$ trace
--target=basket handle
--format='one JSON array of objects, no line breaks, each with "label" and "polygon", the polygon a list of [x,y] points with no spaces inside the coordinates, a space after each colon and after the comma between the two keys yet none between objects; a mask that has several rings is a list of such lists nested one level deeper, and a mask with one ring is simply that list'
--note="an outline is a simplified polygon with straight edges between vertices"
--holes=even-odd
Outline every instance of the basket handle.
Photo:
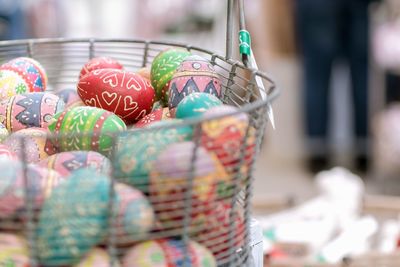
[{"label": "basket handle", "polygon": [[232,59],[233,44],[234,18],[234,13],[236,5],[238,5],[239,13],[239,51],[241,55],[241,59],[243,63],[247,66],[249,61],[249,57],[252,53],[251,52],[251,38],[250,34],[246,29],[245,21],[244,0],[228,0],[227,17],[226,45],[226,59]]},{"label": "basket handle", "polygon": [[[227,15],[227,21],[226,44],[226,59],[232,59],[233,41],[233,29],[235,4],[238,4],[239,14],[239,50],[243,64],[247,67],[257,71],[258,67],[253,53],[251,47],[251,38],[250,34],[246,29],[245,21],[244,0],[228,0]],[[261,78],[255,75],[254,78],[258,88],[261,88],[260,92],[262,99],[268,99],[268,96]],[[275,130],[275,123],[273,110],[271,105],[268,100],[267,109],[267,114],[272,126]]]}]

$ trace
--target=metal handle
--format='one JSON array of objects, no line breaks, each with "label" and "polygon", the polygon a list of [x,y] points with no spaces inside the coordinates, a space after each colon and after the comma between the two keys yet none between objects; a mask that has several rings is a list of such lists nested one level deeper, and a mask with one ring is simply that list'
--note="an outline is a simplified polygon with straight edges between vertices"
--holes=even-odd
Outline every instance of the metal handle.
[{"label": "metal handle", "polygon": [[241,55],[241,59],[243,63],[247,66],[249,60],[248,58],[251,54],[251,38],[249,33],[246,29],[245,18],[244,4],[244,0],[228,0],[227,15],[227,21],[226,44],[226,59],[232,59],[233,43],[234,18],[234,12],[236,5],[238,5],[239,13],[239,51]]}]

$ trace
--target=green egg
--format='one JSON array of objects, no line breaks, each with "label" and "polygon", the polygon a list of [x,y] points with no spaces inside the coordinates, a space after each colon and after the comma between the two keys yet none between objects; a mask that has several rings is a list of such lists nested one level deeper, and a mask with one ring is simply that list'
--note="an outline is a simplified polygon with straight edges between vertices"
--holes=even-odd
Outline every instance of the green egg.
[{"label": "green egg", "polygon": [[156,92],[157,99],[164,103],[164,104],[168,102],[168,84],[172,78],[176,70],[187,56],[191,55],[188,51],[181,49],[171,49],[173,48],[162,51],[158,54],[154,59],[152,63],[151,70],[151,81],[152,85]]},{"label": "green egg", "polygon": [[70,109],[68,109],[61,113],[56,114],[49,126],[50,131],[61,136],[53,141],[57,147],[61,152],[68,151],[82,150],[89,151],[96,151],[108,156],[111,152],[113,143],[113,139],[112,135],[126,130],[126,125],[118,116],[111,112],[99,108],[84,106],[80,106]]}]

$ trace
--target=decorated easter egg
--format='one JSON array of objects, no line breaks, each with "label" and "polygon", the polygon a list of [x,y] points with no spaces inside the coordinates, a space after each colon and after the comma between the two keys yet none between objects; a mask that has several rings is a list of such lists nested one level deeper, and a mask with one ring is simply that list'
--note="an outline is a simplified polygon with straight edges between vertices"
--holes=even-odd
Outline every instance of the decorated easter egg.
[{"label": "decorated easter egg", "polygon": [[26,267],[30,266],[29,252],[26,240],[19,236],[13,234],[5,233],[0,233],[0,266],[21,267]]},{"label": "decorated easter egg", "polygon": [[56,113],[62,111],[64,108],[64,102],[57,96],[51,93],[37,92],[33,93],[28,93],[14,96],[0,102],[0,122],[3,123],[10,132],[14,132],[25,128],[36,127],[46,128],[53,117]]},{"label": "decorated easter egg", "polygon": [[181,119],[185,118],[196,117],[201,116],[204,112],[213,107],[223,105],[222,101],[215,96],[211,94],[205,93],[198,93],[196,92],[189,95],[182,99],[182,100],[178,105],[176,109],[176,115],[175,113],[176,118],[181,118]]},{"label": "decorated easter egg", "polygon": [[[2,178],[0,181],[0,217],[4,218],[16,215],[20,218],[26,217],[26,208],[25,189],[26,187],[23,168],[22,164],[18,161],[5,158],[0,158],[0,165],[2,172]],[[28,165],[26,173],[33,203],[32,202],[34,210],[38,210],[41,206],[45,198],[49,196],[54,188],[59,184],[62,178],[57,172],[38,167],[34,165]]]},{"label": "decorated easter egg", "polygon": [[144,78],[149,79],[147,80],[151,80],[151,69],[147,67],[145,67],[140,69],[137,71],[137,75],[138,74]]},{"label": "decorated easter egg", "polygon": [[18,159],[18,155],[9,147],[3,144],[0,144],[0,157],[5,157],[11,159],[16,159],[14,160]]},{"label": "decorated easter egg", "polygon": [[[21,159],[23,152],[28,163],[37,163],[51,155],[55,154],[56,150],[53,144],[47,139],[48,131],[42,128],[38,128],[34,127],[20,130],[11,134],[3,143],[5,145],[13,152],[17,154]],[[24,140],[24,144],[21,143],[23,139]]]},{"label": "decorated easter egg", "polygon": [[122,70],[110,69],[100,69],[91,72],[80,79],[77,87],[79,96],[86,105],[101,108],[113,112],[121,118],[127,123],[133,123],[140,119],[148,113],[150,113],[155,97],[155,93],[153,88],[148,80],[135,73]]},{"label": "decorated easter egg", "polygon": [[114,229],[116,229],[116,242],[119,244],[127,244],[144,238],[151,229],[153,227],[155,218],[153,210],[149,202],[142,192],[130,186],[120,183],[115,183],[116,206],[117,214]]},{"label": "decorated easter egg", "polygon": [[135,128],[140,128],[144,127],[149,124],[154,122],[163,120],[170,119],[171,118],[169,110],[169,108],[163,108],[154,111],[144,117],[135,124]]},{"label": "decorated easter egg", "polygon": [[89,169],[81,169],[76,171],[62,183],[54,189],[51,195],[45,201],[41,212],[39,216],[36,232],[36,238],[37,254],[40,265],[51,266],[61,266],[77,264],[90,250],[94,246],[104,239],[105,237],[108,220],[109,193],[111,184],[108,177]]},{"label": "decorated easter egg", "polygon": [[[109,254],[104,249],[98,248],[92,248],[78,264],[74,265],[74,267],[110,267],[110,264],[111,260]],[[116,262],[114,261],[112,266],[114,267],[118,267],[121,265],[120,264],[116,258]]]},{"label": "decorated easter egg", "polygon": [[230,249],[235,248],[231,250],[234,254],[244,243],[245,237],[245,225],[243,217],[243,209],[240,213],[239,208],[232,211],[230,203],[226,201],[213,202],[212,208],[208,208],[206,212],[196,214],[192,219],[192,227],[197,227],[193,231],[192,238],[210,250],[218,261],[226,260],[229,256]]},{"label": "decorated easter egg", "polygon": [[122,267],[142,266],[163,267],[178,267],[182,266],[203,267],[216,267],[217,265],[216,260],[208,249],[193,241],[191,241],[187,244],[179,239],[162,239],[158,240],[147,241],[139,244],[128,250],[122,261]]},{"label": "decorated easter egg", "polygon": [[3,142],[9,135],[9,133],[6,127],[1,123],[0,124],[0,142]]},{"label": "decorated easter egg", "polygon": [[64,112],[56,114],[53,121],[49,126],[49,131],[59,136],[54,139],[55,146],[61,151],[90,150],[99,152],[103,154],[108,154],[112,151],[113,139],[112,135],[126,130],[126,125],[118,116],[108,111],[93,107],[84,106],[65,110]]},{"label": "decorated easter egg", "polygon": [[180,49],[174,49],[170,48],[172,49],[167,49],[159,53],[154,59],[151,66],[151,83],[156,92],[157,99],[164,103],[168,103],[168,93],[169,83],[177,69],[185,58],[191,55],[188,51]]},{"label": "decorated easter egg", "polygon": [[27,93],[31,92],[28,83],[16,72],[12,70],[0,69],[0,100],[6,99],[15,95],[20,94]]},{"label": "decorated easter egg", "polygon": [[118,69],[122,70],[123,66],[116,60],[112,58],[108,57],[95,57],[88,61],[83,67],[80,72],[79,79],[81,78],[92,71],[99,69]]},{"label": "decorated easter egg", "polygon": [[[143,192],[148,194],[148,189],[149,181],[148,176],[156,158],[161,150],[168,145],[177,142],[188,140],[192,137],[192,130],[190,126],[178,126],[170,128],[155,129],[151,131],[129,131],[119,136],[118,145],[114,157],[114,175],[118,180],[132,185]],[[158,122],[151,124],[152,125]]]},{"label": "decorated easter egg", "polygon": [[[195,146],[194,142],[180,142],[168,146],[159,154],[150,174],[150,199],[156,212],[158,220],[160,221],[165,229],[183,227],[183,217],[185,201],[184,202],[185,195],[189,187],[188,177],[193,177],[193,181],[191,184],[191,194],[193,205],[201,205],[211,203],[217,199],[219,193],[223,198],[229,191],[229,178],[217,159],[204,148],[199,146],[196,150],[196,156],[192,157]],[[205,212],[201,209],[192,209],[193,216],[199,212]]]},{"label": "decorated easter egg", "polygon": [[59,98],[63,100],[65,104],[65,108],[72,108],[78,106],[83,106],[85,105],[80,98],[76,90],[77,89],[68,88],[67,89],[63,89],[58,91],[55,93]]},{"label": "decorated easter egg", "polygon": [[[236,166],[240,161],[242,151],[244,154],[245,163],[249,163],[253,157],[255,146],[255,135],[256,133],[253,127],[250,127],[248,135],[245,141],[247,128],[249,127],[249,120],[247,114],[243,113],[239,113],[235,115],[228,115],[222,118],[209,120],[202,123],[202,129],[201,144],[210,151],[216,154],[223,165],[227,168],[228,172],[235,171]],[[204,113],[204,118],[210,118],[239,111],[238,109],[232,106],[224,105],[212,108]]]},{"label": "decorated easter egg", "polygon": [[218,75],[209,61],[198,56],[190,56],[184,59],[173,76],[170,82],[168,91],[169,96],[168,103],[170,109],[177,107],[184,97],[194,92],[202,92],[211,94],[219,98],[221,97],[221,82]]},{"label": "decorated easter egg", "polygon": [[[12,71],[18,74],[25,82],[26,87],[23,93],[32,92],[42,92],[46,90],[47,84],[47,75],[42,65],[37,61],[31,58],[25,57],[18,57],[0,66],[0,70],[5,70]],[[18,94],[16,87],[13,91]],[[22,91],[22,88],[19,88],[18,91]]]},{"label": "decorated easter egg", "polygon": [[55,170],[64,176],[68,176],[73,172],[79,169],[86,168],[90,168],[100,173],[107,174],[107,175],[111,173],[111,164],[109,159],[97,152],[91,151],[72,151],[68,152],[63,152],[55,154],[39,162],[39,166],[40,166]]}]

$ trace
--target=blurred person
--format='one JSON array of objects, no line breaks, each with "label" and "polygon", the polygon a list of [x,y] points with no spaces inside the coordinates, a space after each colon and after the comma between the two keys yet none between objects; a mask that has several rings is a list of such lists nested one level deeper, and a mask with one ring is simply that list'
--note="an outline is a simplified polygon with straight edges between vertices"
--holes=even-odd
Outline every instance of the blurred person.
[{"label": "blurred person", "polygon": [[367,142],[368,132],[368,69],[369,29],[368,6],[374,0],[294,0],[295,12],[295,23],[297,36],[303,67],[305,128],[306,128],[308,156],[307,162],[310,170],[316,172],[330,167],[331,153],[328,140],[328,127],[330,118],[329,109],[329,89],[333,64],[339,59],[346,59],[350,69],[354,122],[355,145],[353,150],[355,155],[355,167],[361,171],[366,171],[368,164]]},{"label": "blurred person", "polygon": [[0,0],[0,40],[8,40],[25,38],[26,34],[25,27],[24,13],[23,12],[22,1],[14,0]]}]

